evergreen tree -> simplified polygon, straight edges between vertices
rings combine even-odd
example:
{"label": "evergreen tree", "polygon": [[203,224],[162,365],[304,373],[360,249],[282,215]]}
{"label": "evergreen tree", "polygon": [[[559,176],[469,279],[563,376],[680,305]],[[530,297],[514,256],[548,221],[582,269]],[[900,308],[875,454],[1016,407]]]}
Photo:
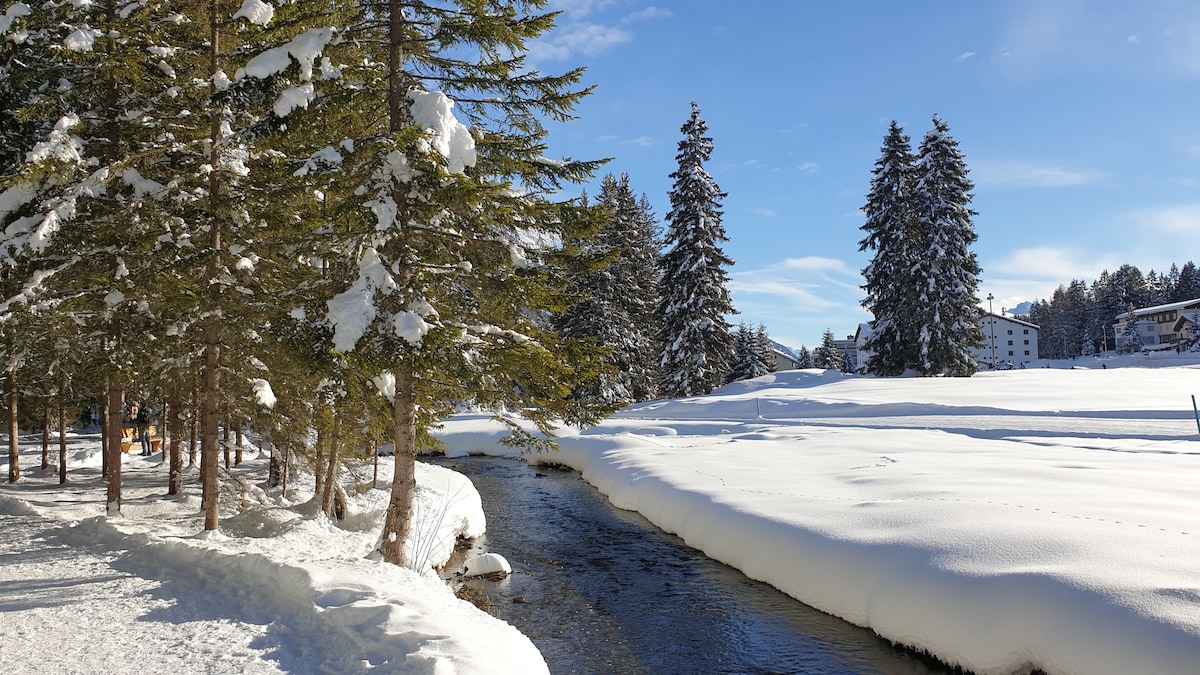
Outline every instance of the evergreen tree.
{"label": "evergreen tree", "polygon": [[885,139],[880,157],[876,162],[867,203],[863,208],[867,222],[860,228],[867,234],[860,242],[859,251],[874,250],[872,260],[863,271],[865,296],[862,305],[874,316],[866,346],[871,355],[868,363],[864,364],[866,372],[878,375],[899,375],[914,362],[917,337],[913,320],[918,288],[912,274],[915,258],[924,251],[913,250],[916,245],[913,214],[913,173],[915,161],[909,139],[894,120]]}
{"label": "evergreen tree", "polygon": [[975,212],[969,208],[972,186],[964,159],[945,122],[934,116],[934,127],[922,141],[915,170],[917,178],[913,196],[916,252],[913,268],[915,287],[918,291],[918,304],[910,307],[917,322],[916,370],[923,375],[971,376],[978,368],[971,349],[983,343],[977,295],[979,265],[970,247],[977,239],[971,219]]}
{"label": "evergreen tree", "polygon": [[591,220],[548,198],[565,184],[588,178],[599,163],[547,159],[542,120],[565,121],[588,89],[578,87],[581,70],[550,77],[527,69],[522,58],[526,44],[551,30],[555,15],[531,13],[546,4],[540,0],[439,0],[374,5],[348,41],[372,52],[354,64],[353,82],[383,82],[382,87],[360,87],[346,93],[346,108],[382,122],[381,129],[355,125],[363,135],[342,140],[333,150],[341,157],[332,226],[311,232],[344,261],[322,315],[332,329],[329,346],[344,357],[351,373],[376,373],[392,403],[396,469],[379,549],[385,560],[403,565],[412,511],[416,452],[429,441],[429,428],[464,402],[495,413],[512,431],[511,444],[548,445],[522,427],[514,416],[525,417],[548,436],[556,420],[589,424],[608,409],[569,398],[576,384],[597,367],[596,354],[577,341],[562,339],[546,327],[546,316],[566,309],[565,251],[553,243],[578,241],[574,227],[590,227]]}
{"label": "evergreen tree", "polygon": [[840,351],[841,362],[839,371],[843,373],[855,373],[857,370],[857,364],[854,352],[848,350]]}
{"label": "evergreen tree", "polygon": [[1124,340],[1122,350],[1125,353],[1133,353],[1140,352],[1144,346],[1144,340],[1138,326],[1138,320],[1134,313],[1136,308],[1131,304],[1127,308],[1126,312],[1128,316],[1123,336]]}
{"label": "evergreen tree", "polygon": [[603,225],[595,239],[582,244],[582,253],[594,262],[592,267],[577,275],[574,281],[582,297],[556,323],[563,336],[593,340],[608,351],[606,362],[611,368],[577,395],[615,405],[653,398],[657,383],[653,368],[658,337],[653,326],[653,309],[657,286],[655,269],[658,247],[652,215],[636,200],[625,173],[618,179],[610,174],[603,179],[597,205],[604,212]]}
{"label": "evergreen tree", "polygon": [[775,349],[764,324],[759,323],[755,333],[756,355],[762,368],[765,373],[775,372],[777,370],[774,355]]}
{"label": "evergreen tree", "polygon": [[1200,298],[1200,270],[1198,270],[1196,264],[1189,260],[1180,269],[1178,278],[1172,291],[1171,302],[1178,302]]}
{"label": "evergreen tree", "polygon": [[732,340],[725,316],[735,312],[727,289],[728,275],[726,269],[734,262],[723,253],[720,245],[727,240],[721,221],[720,202],[725,196],[703,166],[711,157],[713,146],[697,104],[693,102],[691,116],[681,129],[684,136],[678,147],[678,169],[670,175],[674,182],[670,195],[671,210],[666,217],[668,224],[665,244],[670,248],[661,260],[660,293],[655,313],[661,325],[660,351],[661,393],[669,398],[706,394],[722,383],[730,370]]}
{"label": "evergreen tree", "polygon": [[757,353],[757,345],[754,337],[754,333],[745,323],[741,323],[733,330],[732,335],[734,350],[728,381],[732,382],[757,377],[765,373]]}
{"label": "evergreen tree", "polygon": [[842,360],[841,355],[835,343],[835,339],[832,330],[827,329],[823,335],[821,344],[813,351],[813,366],[821,369],[842,372]]}
{"label": "evergreen tree", "polygon": [[815,366],[812,355],[806,346],[801,345],[797,353],[797,368],[800,369],[814,368]]}

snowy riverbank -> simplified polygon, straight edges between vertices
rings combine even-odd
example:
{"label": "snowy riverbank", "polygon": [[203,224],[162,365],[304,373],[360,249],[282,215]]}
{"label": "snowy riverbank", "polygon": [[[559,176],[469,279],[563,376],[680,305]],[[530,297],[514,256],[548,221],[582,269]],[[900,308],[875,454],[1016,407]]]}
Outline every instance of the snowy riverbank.
{"label": "snowy riverbank", "polygon": [[[386,489],[351,491],[350,519],[334,525],[308,502],[312,478],[296,479],[296,489],[286,500],[256,491],[224,493],[221,531],[203,534],[196,476],[190,474],[185,496],[165,497],[167,470],[156,457],[124,456],[122,517],[103,518],[104,488],[99,477],[99,441],[96,435],[70,435],[69,483],[59,487],[55,474],[40,472],[40,441],[23,448],[24,477],[17,485],[0,484],[0,661],[17,673],[143,673],[147,672],[266,673],[355,672],[369,670],[410,673],[547,673],[545,661],[530,641],[511,626],[456,598],[442,579],[371,559],[388,497]],[[432,566],[448,559],[456,534],[477,535],[483,531],[483,515],[475,488],[458,473],[418,463],[418,534],[424,534],[419,552]],[[232,473],[250,484],[264,479],[268,460],[255,453]],[[380,476],[391,476],[391,459],[382,458]],[[367,468],[349,484],[365,485],[371,471]]]}
{"label": "snowy riverbank", "polygon": [[[700,550],[817,608],[981,674],[1006,674],[1040,668],[1050,673],[1194,673],[1200,654],[1200,447],[1190,396],[1200,392],[1200,371],[1193,367],[1083,369],[1040,369],[981,374],[969,379],[874,379],[799,371],[733,385],[711,396],[638,405],[586,432],[563,434],[561,451],[544,459],[577,469],[619,507],[635,510]],[[452,420],[440,434],[451,453],[494,453],[498,430],[486,419],[463,417]]]}

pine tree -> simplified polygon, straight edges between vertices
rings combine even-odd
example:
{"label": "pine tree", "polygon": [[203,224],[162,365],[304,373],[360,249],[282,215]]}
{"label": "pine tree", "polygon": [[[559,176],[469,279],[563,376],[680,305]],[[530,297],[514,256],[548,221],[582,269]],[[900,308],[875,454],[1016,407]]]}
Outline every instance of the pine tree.
{"label": "pine tree", "polygon": [[1171,301],[1178,302],[1200,298],[1200,272],[1195,263],[1189,260],[1184,264],[1180,270],[1178,279],[1173,290]]}
{"label": "pine tree", "polygon": [[914,167],[916,160],[911,149],[910,140],[894,120],[885,139],[880,157],[876,163],[866,205],[862,208],[867,220],[861,228],[866,234],[859,247],[859,251],[874,250],[873,259],[863,271],[865,296],[862,305],[874,316],[866,346],[871,356],[865,368],[867,373],[889,376],[899,375],[915,362],[918,337],[914,322],[919,290],[913,275],[916,257],[924,252],[917,249],[913,204]]}
{"label": "pine tree", "polygon": [[596,383],[588,385],[578,395],[617,406],[652,398],[656,388],[656,379],[653,369],[657,337],[653,327],[653,310],[657,279],[654,272],[658,249],[652,217],[636,199],[625,173],[618,179],[610,174],[603,179],[597,205],[605,213],[604,224],[594,240],[584,243],[583,254],[595,261],[594,266],[574,279],[583,297],[557,322],[563,336],[593,340],[609,351],[606,361],[611,368]]}
{"label": "pine tree", "polygon": [[[373,372],[392,402],[396,469],[379,549],[385,560],[403,565],[413,505],[416,452],[429,441],[429,428],[464,402],[492,411],[513,431],[511,443],[549,445],[517,423],[519,414],[548,436],[557,419],[589,424],[607,409],[570,400],[572,389],[597,364],[592,351],[547,329],[545,315],[563,311],[566,302],[563,253],[554,242],[578,241],[572,228],[590,222],[548,198],[566,183],[582,181],[599,165],[595,162],[559,161],[545,157],[543,120],[565,121],[588,89],[578,87],[581,70],[550,77],[527,69],[521,58],[527,44],[553,28],[553,14],[530,14],[545,2],[447,0],[379,3],[345,42],[373,52],[352,63],[352,82],[383,82],[383,86],[346,90],[340,109],[360,111],[351,133],[322,154],[341,165],[330,191],[330,222],[309,233],[334,257],[324,309],[297,322],[326,323],[333,330],[326,344],[346,359],[348,372],[361,377]],[[382,126],[372,129],[362,121],[379,118]]]}
{"label": "pine tree", "polygon": [[1126,309],[1127,316],[1125,328],[1123,336],[1125,341],[1121,350],[1125,353],[1136,353],[1141,351],[1145,345],[1141,332],[1138,325],[1139,321],[1135,313],[1136,308],[1131,304]]}
{"label": "pine tree", "polygon": [[854,352],[847,350],[840,352],[841,360],[840,372],[845,373],[855,373],[857,369],[857,364],[855,358]]}
{"label": "pine tree", "polygon": [[934,127],[922,140],[915,171],[917,178],[913,195],[916,255],[913,259],[914,287],[918,290],[918,303],[911,307],[917,325],[916,370],[923,375],[971,376],[978,368],[971,349],[982,344],[977,294],[979,265],[970,247],[977,239],[971,219],[975,212],[970,209],[972,185],[964,159],[946,124],[935,115]]}
{"label": "pine tree", "polygon": [[797,353],[797,369],[803,369],[814,368],[815,366],[812,355],[806,346],[801,345]]}
{"label": "pine tree", "polygon": [[756,355],[765,373],[775,372],[777,369],[774,354],[774,347],[764,324],[759,323],[755,333]]}
{"label": "pine tree", "polygon": [[732,340],[725,316],[735,312],[727,289],[728,275],[726,269],[734,263],[721,250],[722,243],[728,240],[721,222],[721,201],[725,196],[703,166],[711,157],[713,145],[697,104],[693,102],[691,116],[681,129],[684,136],[677,149],[678,169],[669,176],[675,180],[670,195],[671,210],[666,217],[668,224],[665,244],[670,248],[661,260],[660,294],[655,312],[661,327],[660,350],[661,394],[670,398],[707,394],[722,383],[730,370],[729,363],[732,352]]}
{"label": "pine tree", "polygon": [[842,372],[842,361],[840,353],[835,343],[835,339],[832,330],[827,329],[823,335],[821,344],[813,350],[813,367],[828,370],[834,370],[838,372]]}

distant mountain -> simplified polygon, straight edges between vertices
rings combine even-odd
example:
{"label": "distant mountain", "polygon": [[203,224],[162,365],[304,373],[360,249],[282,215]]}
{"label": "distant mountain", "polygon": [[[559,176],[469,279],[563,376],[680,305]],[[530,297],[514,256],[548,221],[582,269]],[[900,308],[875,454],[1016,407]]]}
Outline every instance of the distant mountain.
{"label": "distant mountain", "polygon": [[1011,316],[1015,315],[1026,316],[1029,314],[1032,303],[1031,301],[1025,301],[1012,308],[1008,308],[1005,313]]}

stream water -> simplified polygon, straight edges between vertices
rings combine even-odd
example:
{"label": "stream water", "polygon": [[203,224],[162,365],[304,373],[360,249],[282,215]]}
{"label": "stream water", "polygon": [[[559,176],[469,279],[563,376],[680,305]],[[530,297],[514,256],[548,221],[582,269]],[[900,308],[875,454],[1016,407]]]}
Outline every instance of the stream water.
{"label": "stream water", "polygon": [[535,643],[556,675],[571,673],[780,673],[909,675],[953,672],[945,667],[895,647],[873,633],[813,609],[686,546],[680,538],[663,533],[638,514],[617,509],[575,472],[528,466],[525,462],[498,458],[424,459],[459,471],[471,478],[483,499],[488,531],[468,553],[489,552],[502,554],[513,566],[513,574],[501,582],[476,579],[465,582],[472,590],[486,594],[495,615],[515,626]]}

